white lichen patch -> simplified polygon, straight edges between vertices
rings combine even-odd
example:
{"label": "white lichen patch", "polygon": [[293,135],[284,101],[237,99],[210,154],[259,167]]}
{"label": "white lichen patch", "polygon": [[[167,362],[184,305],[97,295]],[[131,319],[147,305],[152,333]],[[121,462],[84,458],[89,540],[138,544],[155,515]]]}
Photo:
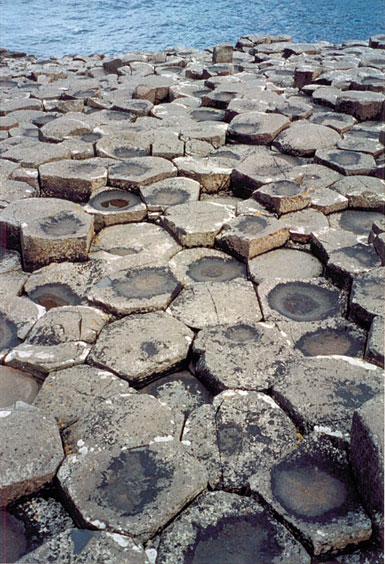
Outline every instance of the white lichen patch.
{"label": "white lichen patch", "polygon": [[159,442],[169,442],[174,440],[174,437],[170,435],[166,435],[168,436],[158,436],[154,437],[154,441],[152,441],[156,443]]}
{"label": "white lichen patch", "polygon": [[327,434],[327,435],[336,437],[341,438],[343,438],[344,434],[340,431],[333,431],[330,427],[322,426],[314,426],[314,430],[315,432]]}
{"label": "white lichen patch", "polygon": [[0,411],[0,418],[4,418],[9,416],[12,412],[10,411]]}
{"label": "white lichen patch", "polygon": [[154,549],[147,549],[145,552],[148,560],[150,564],[155,564],[157,556],[157,551]]}
{"label": "white lichen patch", "polygon": [[102,522],[98,520],[93,520],[95,521],[91,521],[91,524],[95,526],[96,528],[101,529],[105,529],[106,527],[105,523]]}
{"label": "white lichen patch", "polygon": [[269,396],[261,394],[261,398],[264,402],[268,404],[272,407],[276,409],[279,409],[279,407],[275,401],[271,398]]}
{"label": "white lichen patch", "polygon": [[124,548],[128,546],[130,542],[130,541],[131,540],[126,537],[117,533],[107,533],[109,532],[105,533],[115,542],[120,546]]}

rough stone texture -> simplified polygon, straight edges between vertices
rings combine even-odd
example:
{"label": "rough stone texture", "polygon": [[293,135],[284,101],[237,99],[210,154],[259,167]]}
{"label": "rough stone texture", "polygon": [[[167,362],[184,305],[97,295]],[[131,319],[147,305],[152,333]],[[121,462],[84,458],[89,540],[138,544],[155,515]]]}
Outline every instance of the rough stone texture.
{"label": "rough stone texture", "polygon": [[322,275],[322,264],[313,256],[309,253],[298,250],[285,249],[277,249],[258,256],[248,261],[248,270],[250,278],[254,283],[258,284],[266,280],[285,278],[295,278],[300,273],[301,279],[305,279],[316,278]]}
{"label": "rough stone texture", "polygon": [[343,112],[352,115],[360,121],[364,121],[370,119],[380,118],[383,112],[384,97],[382,94],[374,92],[363,92],[350,90],[352,91],[344,92],[337,96],[335,110]]}
{"label": "rough stone texture", "polygon": [[295,156],[312,156],[318,149],[326,149],[330,147],[334,147],[340,139],[340,135],[335,131],[329,127],[310,123],[303,123],[298,122],[282,133],[275,139],[274,144],[281,152]]}
{"label": "rough stone texture", "polygon": [[367,347],[365,353],[365,357],[369,362],[373,362],[379,366],[384,367],[384,350],[385,346],[383,337],[384,333],[384,317],[377,316],[373,318],[368,336]]}
{"label": "rough stone texture", "polygon": [[279,222],[282,227],[286,227],[289,231],[290,239],[301,243],[305,243],[309,241],[311,234],[316,233],[316,234],[330,226],[328,220],[323,213],[313,209],[305,209],[299,211],[286,214],[280,218]]}
{"label": "rough stone texture", "polygon": [[36,143],[25,146],[21,145],[12,147],[2,154],[2,157],[14,162],[18,163],[19,166],[30,168],[38,168],[39,166],[52,161],[59,161],[63,159],[67,159],[71,157],[71,153],[68,147],[59,145],[55,145],[48,143],[44,143],[34,142]]}
{"label": "rough stone texture", "polygon": [[[229,187],[232,168],[223,164],[215,162],[215,160],[206,158],[202,158],[198,156],[187,156],[174,159],[174,163],[178,169],[178,174],[198,182],[201,186],[202,192],[209,193],[215,193],[221,190],[225,190]],[[209,152],[213,151],[211,145],[208,150]]]}
{"label": "rough stone texture", "polygon": [[5,208],[10,202],[19,200],[38,196],[38,190],[27,183],[13,180],[8,180],[1,184],[0,189],[0,208]]}
{"label": "rough stone texture", "polygon": [[100,191],[92,197],[83,209],[94,217],[94,225],[95,231],[100,231],[103,227],[107,227],[116,224],[126,223],[140,221],[145,218],[147,212],[147,208],[137,195],[121,190],[116,190],[111,189]]}
{"label": "rough stone texture", "polygon": [[270,143],[276,138],[278,134],[289,126],[290,120],[286,117],[279,114],[256,112],[246,112],[234,117],[229,126],[228,131],[228,135],[230,139],[235,140],[241,143],[261,145],[266,145]]}
{"label": "rough stone texture", "polygon": [[173,177],[177,175],[177,171],[173,164],[167,160],[159,157],[143,157],[139,158],[130,158],[125,160],[121,163],[111,166],[108,173],[108,181],[111,186],[124,189],[135,189],[164,179],[169,177]]}
{"label": "rough stone texture", "polygon": [[359,244],[357,245],[343,248],[331,253],[329,259],[326,269],[326,276],[330,279],[337,285],[349,289],[354,278],[361,273],[369,272],[374,269],[381,266],[381,261],[375,250],[372,246]]}
{"label": "rough stone texture", "polygon": [[288,181],[280,181],[264,185],[252,194],[255,199],[274,211],[279,215],[300,210],[309,206],[311,202],[308,189],[296,183]]}
{"label": "rough stone texture", "polygon": [[379,178],[358,175],[352,178],[348,178],[338,181],[332,185],[331,189],[336,191],[347,198],[349,203],[349,207],[353,208],[368,209],[374,209],[383,208],[385,201],[385,194],[384,196],[385,185],[384,181]]}
{"label": "rough stone texture", "polygon": [[148,186],[140,187],[140,193],[149,211],[164,211],[169,207],[185,203],[189,201],[194,201],[199,199],[200,186],[198,182],[190,178],[179,177],[175,178],[171,178],[157,182]]}
{"label": "rough stone texture", "polygon": [[0,491],[4,506],[16,499],[36,491],[52,479],[64,456],[60,436],[55,420],[44,412],[23,402],[17,402],[0,413],[1,436],[9,438],[1,443],[1,454]]}
{"label": "rough stone texture", "polygon": [[0,408],[4,408],[13,404],[17,401],[21,401],[25,403],[31,404],[39,391],[39,385],[35,379],[29,374],[25,372],[4,366],[0,366]]}
{"label": "rough stone texture", "polygon": [[385,273],[384,268],[377,268],[367,273],[358,275],[353,281],[349,304],[349,318],[358,322],[366,326],[370,324],[376,315],[384,317],[384,303],[383,299],[384,291],[384,281]]}
{"label": "rough stone texture", "polygon": [[375,173],[376,164],[374,158],[370,155],[358,152],[334,149],[318,149],[315,154],[314,162],[320,164],[327,166],[347,176],[356,175],[369,175]]}
{"label": "rough stone texture", "polygon": [[16,345],[25,338],[36,321],[45,313],[45,309],[37,305],[26,297],[22,297],[5,295],[0,294],[0,350],[3,352]]}

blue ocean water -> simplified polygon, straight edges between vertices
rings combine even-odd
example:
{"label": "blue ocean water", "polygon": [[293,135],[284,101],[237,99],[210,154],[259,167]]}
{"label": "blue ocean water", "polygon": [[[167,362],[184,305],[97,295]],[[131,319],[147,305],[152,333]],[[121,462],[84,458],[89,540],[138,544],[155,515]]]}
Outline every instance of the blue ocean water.
{"label": "blue ocean water", "polygon": [[291,34],[294,41],[309,42],[324,40],[337,43],[350,39],[367,39],[372,35],[385,32],[385,14],[383,0],[194,0],[94,0],[90,2],[78,0],[0,0],[0,46],[9,49],[20,50],[39,56],[59,56],[77,53],[89,54],[97,52],[116,54],[131,50],[156,50],[175,45],[203,48],[225,41],[235,42],[240,36],[250,33]]}

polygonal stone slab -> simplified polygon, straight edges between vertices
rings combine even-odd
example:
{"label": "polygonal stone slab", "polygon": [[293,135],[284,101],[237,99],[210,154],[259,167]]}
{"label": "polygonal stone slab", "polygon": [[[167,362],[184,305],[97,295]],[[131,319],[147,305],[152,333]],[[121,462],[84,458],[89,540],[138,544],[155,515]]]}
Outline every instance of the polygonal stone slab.
{"label": "polygonal stone slab", "polygon": [[234,117],[229,126],[228,131],[228,137],[240,143],[262,145],[266,145],[272,142],[280,132],[287,128],[290,124],[290,120],[286,117],[282,115],[273,113],[253,112],[246,112]]}
{"label": "polygonal stone slab", "polygon": [[338,133],[342,134],[351,129],[357,121],[353,117],[345,114],[332,112],[318,112],[309,118],[309,122],[332,128],[338,132]]}
{"label": "polygonal stone slab", "polygon": [[300,181],[301,185],[311,190],[325,189],[340,179],[343,178],[341,174],[329,168],[329,167],[317,164],[306,164],[298,166],[297,170],[301,175],[301,179]]}
{"label": "polygonal stone slab", "polygon": [[93,161],[92,159],[82,161],[72,160],[63,160],[53,163],[42,165],[39,168],[41,192],[45,197],[58,197],[76,202],[81,202],[85,201],[98,189],[104,187],[107,183],[107,171],[106,167]]}
{"label": "polygonal stone slab", "polygon": [[93,227],[93,218],[82,211],[66,211],[49,216],[33,220],[21,225],[21,246],[24,266],[24,270],[34,270],[53,262],[61,262],[66,260],[83,261],[88,258],[88,252],[94,232]]}
{"label": "polygonal stone slab", "polygon": [[300,273],[302,279],[316,278],[322,275],[323,268],[321,263],[313,256],[310,253],[297,250],[296,249],[277,249],[258,256],[248,261],[248,270],[250,278],[253,282],[258,284],[266,280],[285,278],[295,278]]}
{"label": "polygonal stone slab", "polygon": [[318,149],[315,154],[314,162],[320,164],[327,166],[347,176],[356,175],[365,175],[374,174],[376,167],[375,159],[370,155],[358,152],[334,149]]}
{"label": "polygonal stone slab", "polygon": [[217,236],[216,241],[220,248],[242,259],[249,259],[273,249],[284,245],[289,237],[288,229],[280,224],[277,219],[259,216],[239,216],[225,225],[221,233]]}
{"label": "polygonal stone slab", "polygon": [[145,135],[144,132],[138,131],[132,133],[128,132],[106,135],[104,135],[101,139],[97,141],[95,148],[95,152],[97,156],[123,160],[130,158],[149,156],[151,153],[151,142],[148,136]]}
{"label": "polygonal stone slab", "polygon": [[230,388],[259,391],[268,390],[278,375],[281,363],[292,356],[293,350],[275,326],[264,323],[250,324],[240,322],[236,325],[203,329],[195,339],[193,347],[193,353],[196,358],[195,365],[196,372],[201,380],[216,393]]}
{"label": "polygonal stone slab", "polygon": [[262,317],[259,306],[252,283],[241,279],[235,279],[224,284],[220,282],[202,282],[186,286],[168,308],[168,312],[191,328],[198,329],[211,326],[241,323],[254,323],[260,321]]}
{"label": "polygonal stone slab", "polygon": [[8,440],[3,440],[0,448],[1,454],[0,489],[4,506],[16,499],[34,492],[52,479],[64,456],[59,431],[54,419],[39,409],[22,402],[16,402],[14,406],[9,407],[1,412],[0,423],[1,435]]}
{"label": "polygonal stone slab", "polygon": [[309,241],[311,234],[315,233],[317,234],[321,231],[329,227],[329,223],[324,214],[314,209],[305,209],[286,214],[279,219],[279,224],[289,230],[290,239],[301,243],[305,243]]}
{"label": "polygonal stone slab", "polygon": [[22,401],[25,403],[32,404],[34,399],[38,393],[40,387],[36,380],[28,373],[4,366],[0,366],[0,409],[13,404],[17,401]]}
{"label": "polygonal stone slab", "polygon": [[349,203],[349,207],[365,209],[375,209],[383,207],[385,203],[385,184],[383,179],[359,175],[352,178],[341,179],[341,180],[333,184],[331,188],[347,198]]}
{"label": "polygonal stone slab", "polygon": [[[232,170],[231,166],[219,163],[212,159],[208,158],[201,158],[198,156],[187,156],[174,159],[174,163],[178,169],[178,174],[184,177],[187,177],[194,180],[200,184],[202,192],[215,193],[222,190],[226,190],[230,184],[230,178]],[[212,151],[211,146],[208,152]]]}
{"label": "polygonal stone slab", "polygon": [[99,231],[100,229],[116,224],[126,223],[140,221],[146,217],[147,209],[138,196],[135,194],[121,190],[110,189],[99,192],[91,198],[83,209],[94,217],[95,230]]}
{"label": "polygonal stone slab", "polygon": [[381,367],[384,367],[384,353],[385,345],[383,337],[385,330],[385,325],[384,318],[377,316],[372,321],[368,337],[367,345],[365,353],[365,359],[376,364]]}
{"label": "polygonal stone slab", "polygon": [[299,322],[317,321],[329,318],[342,316],[346,309],[346,296],[329,283],[321,280],[315,280],[282,280],[277,283],[273,281],[262,282],[258,287],[258,292],[264,317],[268,321],[284,321],[291,320]]}
{"label": "polygonal stone slab", "polygon": [[185,203],[189,201],[199,200],[200,184],[193,179],[181,177],[176,178],[169,178],[144,187],[140,187],[139,191],[149,211],[163,211],[169,207]]}
{"label": "polygonal stone slab", "polygon": [[3,352],[17,345],[20,341],[24,339],[36,321],[45,313],[45,309],[37,305],[27,298],[23,297],[4,295],[0,295],[0,350]]}
{"label": "polygonal stone slab", "polygon": [[47,123],[41,127],[39,134],[40,140],[50,143],[59,143],[65,139],[86,134],[91,132],[93,128],[90,124],[86,122],[86,116],[82,114],[71,113],[71,115],[65,115]]}
{"label": "polygonal stone slab", "polygon": [[340,149],[351,151],[356,151],[369,154],[376,158],[384,153],[384,145],[378,140],[378,136],[364,130],[355,131],[354,128],[350,133],[344,135],[343,139],[338,142],[337,147]]}
{"label": "polygonal stone slab", "polygon": [[139,158],[130,158],[125,160],[121,163],[111,166],[108,175],[109,184],[112,186],[125,189],[134,189],[171,177],[177,176],[177,170],[174,165],[167,160],[160,157],[143,157]]}
{"label": "polygonal stone slab", "polygon": [[359,244],[349,247],[344,247],[330,254],[326,269],[326,274],[327,278],[332,280],[338,286],[348,289],[356,275],[370,271],[381,266],[381,261],[373,246]]}
{"label": "polygonal stone slab", "polygon": [[364,121],[381,117],[383,111],[384,97],[380,92],[358,91],[348,90],[350,91],[344,92],[337,96],[335,108],[337,112],[342,112],[352,115],[360,121]]}
{"label": "polygonal stone slab", "polygon": [[163,224],[176,238],[180,244],[186,247],[205,246],[213,246],[215,238],[225,223],[234,217],[234,213],[231,207],[204,201],[198,201],[178,205],[167,209],[162,219]]}
{"label": "polygonal stone slab", "polygon": [[194,248],[181,251],[172,258],[169,263],[169,267],[177,278],[183,285],[192,284],[199,282],[226,282],[238,278],[247,278],[245,265],[225,253],[213,249],[201,248]]}
{"label": "polygonal stone slab", "polygon": [[364,274],[357,275],[353,281],[350,297],[349,306],[349,318],[366,326],[370,324],[375,316],[379,316],[384,317],[384,302],[383,298],[384,294],[385,268],[378,268]]}
{"label": "polygonal stone slab", "polygon": [[115,314],[126,315],[133,313],[144,313],[166,308],[179,291],[181,286],[179,282],[168,268],[162,267],[145,267],[122,272],[100,278],[91,288],[87,296],[89,301],[98,305]]}
{"label": "polygonal stone slab", "polygon": [[340,213],[333,214],[329,219],[330,226],[337,229],[354,233],[357,238],[357,242],[365,244],[368,242],[368,238],[370,234],[371,228],[374,222],[383,220],[383,214],[369,210],[347,210]]}
{"label": "polygonal stone slab", "polygon": [[27,183],[13,180],[7,180],[1,184],[0,189],[0,208],[5,208],[10,202],[14,201],[38,196],[38,190]]}
{"label": "polygonal stone slab", "polygon": [[281,152],[296,156],[312,156],[318,150],[336,146],[341,136],[331,128],[311,123],[303,123],[299,122],[290,126],[290,128],[280,134],[274,142],[274,146],[278,148]]}
{"label": "polygonal stone slab", "polygon": [[192,331],[179,321],[163,311],[139,315],[132,315],[110,324],[101,333],[98,340],[89,357],[89,362],[104,368],[110,368],[117,374],[131,383],[139,384],[152,379],[157,375],[168,371],[176,367],[186,359],[193,336]]}
{"label": "polygonal stone slab", "polygon": [[301,431],[307,433],[312,430],[322,432],[336,436],[348,441],[354,411],[366,401],[370,399],[383,390],[383,373],[378,367],[358,359],[345,356],[327,356],[322,358],[307,358],[287,362],[281,371],[280,380],[273,384],[273,396],[279,404],[290,416]]}
{"label": "polygonal stone slab", "polygon": [[238,562],[280,562],[284,564],[310,564],[310,558],[304,549],[285,528],[269,515],[270,514],[253,500],[233,494],[217,491],[201,496],[168,527],[162,532],[158,549],[157,560],[165,564],[183,564],[189,562],[209,562],[213,555],[222,564],[232,564],[235,553]]}
{"label": "polygonal stone slab", "polygon": [[274,211],[279,215],[290,212],[293,212],[304,208],[310,205],[311,199],[307,188],[303,187],[296,183],[289,181],[279,181],[264,185],[253,193],[253,198],[262,203]]}
{"label": "polygonal stone slab", "polygon": [[144,541],[151,537],[172,518],[190,501],[205,488],[207,481],[206,474],[202,466],[175,441],[164,443],[156,443],[150,446],[127,450],[120,449],[97,451],[84,455],[75,455],[69,456],[59,470],[58,478],[65,493],[76,507],[84,522],[97,528],[129,535],[139,540]]}
{"label": "polygonal stone slab", "polygon": [[320,211],[326,215],[346,209],[348,206],[348,199],[336,192],[330,189],[320,189],[311,192],[311,207],[316,210]]}
{"label": "polygonal stone slab", "polygon": [[18,163],[19,166],[36,169],[37,168],[45,163],[49,163],[52,161],[59,161],[63,159],[67,159],[71,157],[70,149],[67,146],[55,145],[48,143],[40,143],[36,141],[32,144],[28,144],[27,146],[21,144],[10,147],[7,151],[2,153],[2,157],[14,162]]}

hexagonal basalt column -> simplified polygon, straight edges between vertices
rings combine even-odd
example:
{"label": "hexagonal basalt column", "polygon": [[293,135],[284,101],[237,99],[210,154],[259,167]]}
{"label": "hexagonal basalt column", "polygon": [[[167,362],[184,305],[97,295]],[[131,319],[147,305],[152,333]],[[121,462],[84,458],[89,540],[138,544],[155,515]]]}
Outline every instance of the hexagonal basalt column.
{"label": "hexagonal basalt column", "polygon": [[169,178],[144,187],[140,187],[139,191],[149,211],[165,211],[168,207],[186,203],[189,201],[195,201],[199,199],[200,186],[198,182],[189,178],[177,177],[175,178]]}
{"label": "hexagonal basalt column", "polygon": [[147,211],[146,207],[137,195],[132,193],[121,190],[115,190],[111,189],[101,191],[92,197],[83,209],[94,217],[95,226],[95,230],[98,231],[103,228],[119,223],[126,223],[140,221],[146,216]]}
{"label": "hexagonal basalt column", "polygon": [[375,316],[384,317],[384,292],[385,268],[377,268],[367,273],[358,275],[353,281],[350,299],[350,303],[349,318],[368,327]]}
{"label": "hexagonal basalt column", "polygon": [[226,251],[238,257],[245,259],[249,259],[278,247],[283,246],[289,237],[288,229],[280,224],[276,219],[259,216],[239,216],[225,225],[223,230],[216,238],[216,243]]}
{"label": "hexagonal basalt column", "polygon": [[181,281],[183,285],[192,284],[199,282],[227,282],[239,278],[246,279],[246,270],[245,265],[225,253],[213,249],[201,248],[185,249],[177,254],[169,261],[169,266],[177,278]]}
{"label": "hexagonal basalt column", "polygon": [[231,122],[227,132],[230,139],[234,139],[240,143],[262,145],[266,145],[272,142],[280,132],[290,126],[290,120],[286,117],[282,115],[273,113],[253,112],[247,112],[236,116]]}
{"label": "hexagonal basalt column", "polygon": [[340,180],[332,185],[331,189],[346,197],[349,203],[349,207],[365,209],[373,209],[382,208],[385,204],[385,184],[383,179],[358,175],[352,178],[345,178]]}
{"label": "hexagonal basalt column", "polygon": [[334,149],[320,149],[315,152],[314,162],[327,166],[347,176],[356,175],[365,175],[374,174],[376,167],[376,163],[373,157],[365,153]]}
{"label": "hexagonal basalt column", "polygon": [[230,186],[230,177],[232,170],[230,166],[219,163],[213,159],[207,158],[201,158],[198,156],[187,156],[174,159],[174,163],[178,169],[178,173],[183,176],[194,180],[200,183],[202,192],[213,193],[224,190]]}
{"label": "hexagonal basalt column", "polygon": [[171,441],[164,444],[160,443],[128,450],[118,449],[97,451],[84,455],[73,455],[68,457],[58,472],[59,481],[65,493],[75,506],[84,523],[98,528],[129,535],[141,541],[147,540],[176,515],[190,501],[205,488],[207,481],[205,470],[181,445]]}
{"label": "hexagonal basalt column", "polygon": [[96,144],[96,155],[100,157],[107,157],[122,160],[133,158],[148,156],[151,154],[151,144],[150,140],[144,132],[136,132],[122,134],[108,135],[103,136]]}
{"label": "hexagonal basalt column", "polygon": [[313,256],[309,253],[298,250],[282,248],[274,250],[256,257],[248,261],[248,270],[250,278],[254,283],[258,284],[266,280],[285,278],[295,278],[300,271],[302,279],[311,278],[316,278],[322,275],[323,268],[321,263]]}
{"label": "hexagonal basalt column", "polygon": [[373,119],[380,119],[384,109],[384,95],[378,92],[358,91],[349,90],[338,95],[336,102],[336,111],[338,111],[353,115],[356,118],[361,121]]}
{"label": "hexagonal basalt column", "polygon": [[299,210],[309,206],[311,202],[311,198],[308,189],[296,183],[289,181],[279,181],[277,182],[264,185],[253,193],[253,198],[254,198],[276,212],[280,215],[282,214]]}
{"label": "hexagonal basalt column", "polygon": [[52,216],[34,220],[21,226],[21,243],[24,268],[28,270],[33,270],[53,262],[61,262],[67,260],[83,261],[87,259],[89,249],[94,232],[93,227],[93,218],[84,212],[62,212]]}
{"label": "hexagonal basalt column", "polygon": [[339,134],[331,128],[320,125],[309,123],[305,123],[297,122],[278,136],[273,143],[281,152],[296,156],[310,156],[314,155],[315,151],[319,149],[324,149],[335,146],[341,138]]}
{"label": "hexagonal basalt column", "polygon": [[141,186],[143,186],[171,177],[177,176],[177,170],[173,164],[169,161],[160,157],[143,157],[139,158],[131,158],[110,167],[108,176],[109,182],[112,186],[125,189],[137,189]]}

